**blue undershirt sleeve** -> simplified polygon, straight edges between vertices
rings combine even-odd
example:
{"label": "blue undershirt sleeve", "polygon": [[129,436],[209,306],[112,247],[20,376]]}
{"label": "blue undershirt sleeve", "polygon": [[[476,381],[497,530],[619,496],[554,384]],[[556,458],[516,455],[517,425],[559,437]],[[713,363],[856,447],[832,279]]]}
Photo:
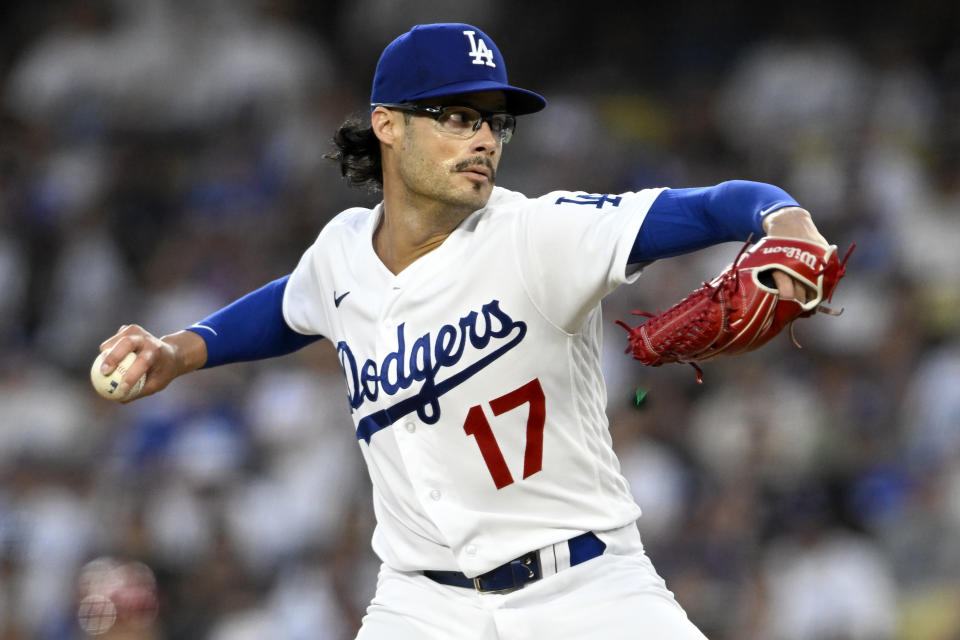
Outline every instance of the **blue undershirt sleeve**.
{"label": "blue undershirt sleeve", "polygon": [[744,241],[751,235],[763,236],[762,221],[767,214],[787,206],[800,206],[789,194],[779,187],[759,182],[736,180],[724,182],[712,187],[675,189],[664,190],[656,199],[645,217],[629,257],[629,264],[648,263],[658,259],[687,253],[725,241]]}
{"label": "blue undershirt sleeve", "polygon": [[272,282],[248,294],[197,323],[186,328],[204,338],[207,350],[207,359],[203,369],[224,364],[263,359],[288,354],[320,339],[320,335],[303,335],[290,328],[283,316],[282,302],[289,275]]}

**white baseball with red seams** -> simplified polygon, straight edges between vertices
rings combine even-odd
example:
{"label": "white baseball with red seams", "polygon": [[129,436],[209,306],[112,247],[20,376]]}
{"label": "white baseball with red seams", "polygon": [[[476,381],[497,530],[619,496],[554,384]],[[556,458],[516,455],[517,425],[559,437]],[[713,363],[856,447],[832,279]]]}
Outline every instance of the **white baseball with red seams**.
{"label": "white baseball with red seams", "polygon": [[146,374],[142,375],[124,396],[119,395],[119,388],[124,376],[137,357],[135,352],[128,353],[109,375],[102,374],[100,368],[107,352],[101,352],[91,366],[90,375],[91,382],[95,390],[103,397],[114,401],[132,400],[140,393],[146,380]]}
{"label": "white baseball with red seams", "polygon": [[394,276],[374,253],[372,238],[383,208],[345,210],[325,227],[289,278],[282,307],[288,324],[300,333],[325,335],[338,349],[359,444],[371,476],[377,522],[372,547],[388,566],[398,571],[455,570],[473,577],[529,552],[587,532],[611,532],[634,523],[640,513],[613,452],[605,411],[606,399],[601,370],[601,299],[619,285],[636,279],[640,273],[627,271],[628,254],[648,209],[661,190],[653,189],[611,196],[558,191],[535,199],[497,187],[487,205],[470,216],[437,248]]}

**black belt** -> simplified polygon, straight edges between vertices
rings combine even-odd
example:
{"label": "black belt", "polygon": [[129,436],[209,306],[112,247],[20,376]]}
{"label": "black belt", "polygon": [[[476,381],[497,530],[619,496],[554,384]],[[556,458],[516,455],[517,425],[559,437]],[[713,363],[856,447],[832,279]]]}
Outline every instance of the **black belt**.
{"label": "black belt", "polygon": [[[535,550],[474,578],[470,578],[461,572],[428,570],[423,571],[424,575],[434,581],[446,585],[474,589],[483,593],[497,592],[506,593],[519,589],[542,578],[543,574],[540,559],[540,550]],[[607,545],[594,534],[589,532],[567,540],[571,567],[603,554]]]}

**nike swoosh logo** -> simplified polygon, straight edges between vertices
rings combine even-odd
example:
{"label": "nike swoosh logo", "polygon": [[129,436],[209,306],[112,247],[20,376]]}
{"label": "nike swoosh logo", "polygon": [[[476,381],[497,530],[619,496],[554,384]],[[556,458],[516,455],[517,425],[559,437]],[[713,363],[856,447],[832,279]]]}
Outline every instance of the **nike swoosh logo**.
{"label": "nike swoosh logo", "polygon": [[343,299],[348,295],[349,295],[350,291],[348,291],[337,297],[335,291],[334,294],[334,299],[335,307],[339,307]]}

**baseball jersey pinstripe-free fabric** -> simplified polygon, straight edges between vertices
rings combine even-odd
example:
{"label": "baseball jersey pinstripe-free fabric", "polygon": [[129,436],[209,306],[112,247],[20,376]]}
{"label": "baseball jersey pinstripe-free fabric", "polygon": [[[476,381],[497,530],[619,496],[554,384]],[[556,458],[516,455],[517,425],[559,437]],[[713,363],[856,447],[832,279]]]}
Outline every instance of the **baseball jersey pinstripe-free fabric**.
{"label": "baseball jersey pinstripe-free fabric", "polygon": [[384,207],[347,209],[327,224],[291,275],[282,301],[285,320],[298,333],[324,335],[337,347],[358,440],[372,480],[377,523],[372,548],[388,566],[403,571],[431,569],[458,570],[473,577],[530,551],[588,531],[607,531],[632,523],[640,513],[614,455],[605,414],[606,394],[601,372],[601,299],[619,285],[639,278],[639,271],[627,266],[628,256],[646,214],[661,189],[611,195],[558,191],[535,199],[497,187],[486,206],[472,214],[439,246],[396,275],[389,271],[374,252],[372,240]]}

